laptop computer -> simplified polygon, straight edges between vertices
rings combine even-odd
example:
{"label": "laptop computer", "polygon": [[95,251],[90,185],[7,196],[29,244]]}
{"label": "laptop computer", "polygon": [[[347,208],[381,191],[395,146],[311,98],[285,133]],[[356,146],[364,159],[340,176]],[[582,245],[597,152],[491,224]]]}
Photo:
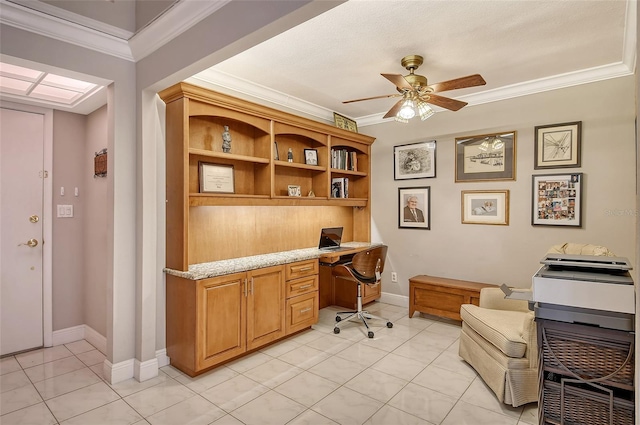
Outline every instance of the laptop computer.
{"label": "laptop computer", "polygon": [[320,250],[329,251],[343,250],[348,248],[341,247],[341,242],[343,230],[343,227],[333,227],[331,228],[322,228],[318,247]]}

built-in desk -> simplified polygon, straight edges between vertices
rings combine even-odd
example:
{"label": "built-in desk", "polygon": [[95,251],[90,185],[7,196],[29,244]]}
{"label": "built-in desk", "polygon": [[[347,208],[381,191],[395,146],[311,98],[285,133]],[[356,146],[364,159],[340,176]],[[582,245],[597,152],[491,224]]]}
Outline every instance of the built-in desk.
{"label": "built-in desk", "polygon": [[[349,309],[357,309],[357,283],[353,280],[347,277],[335,274],[334,271],[335,266],[350,261],[355,254],[371,247],[381,245],[379,244],[368,244],[365,246],[355,247],[352,249],[326,253],[319,257],[320,264],[319,281],[320,279],[319,296],[319,308],[324,308],[333,305],[340,306]],[[375,285],[362,285],[362,301],[363,305],[374,301],[380,298],[381,294],[381,284]]]}

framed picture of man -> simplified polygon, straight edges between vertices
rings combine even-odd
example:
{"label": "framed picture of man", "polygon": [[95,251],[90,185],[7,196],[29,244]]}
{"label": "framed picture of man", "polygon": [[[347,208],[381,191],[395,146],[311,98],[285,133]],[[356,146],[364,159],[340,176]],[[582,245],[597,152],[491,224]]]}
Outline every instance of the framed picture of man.
{"label": "framed picture of man", "polygon": [[424,187],[411,187],[399,188],[398,205],[399,228],[408,228],[430,230],[430,186]]}

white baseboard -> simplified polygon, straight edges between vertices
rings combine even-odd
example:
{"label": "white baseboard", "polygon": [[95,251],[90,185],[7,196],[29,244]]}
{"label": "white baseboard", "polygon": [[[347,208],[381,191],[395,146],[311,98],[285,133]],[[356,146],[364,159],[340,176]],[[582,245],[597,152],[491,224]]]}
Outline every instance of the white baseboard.
{"label": "white baseboard", "polygon": [[90,327],[85,324],[85,330],[84,339],[92,345],[102,353],[106,355],[107,349],[107,339],[99,333]]}
{"label": "white baseboard", "polygon": [[129,359],[122,362],[116,363],[118,364],[113,364],[107,360],[104,360],[103,367],[103,376],[106,381],[111,384],[115,384],[126,380],[134,377],[134,359]]}
{"label": "white baseboard", "polygon": [[158,376],[158,361],[156,357],[152,359],[144,362],[142,362],[137,359],[134,360],[134,378],[140,382],[143,382]]}
{"label": "white baseboard", "polygon": [[389,304],[401,307],[409,307],[409,297],[407,296],[400,295],[382,292],[379,301]]}
{"label": "white baseboard", "polygon": [[106,338],[96,331],[87,325],[80,325],[52,332],[52,340],[53,346],[71,343],[77,341],[84,339],[92,345],[102,353],[106,355]]}
{"label": "white baseboard", "polygon": [[166,351],[166,347],[165,349],[157,350],[156,353],[156,357],[158,364],[158,368],[160,368],[166,366],[170,364],[170,358],[167,356]]}
{"label": "white baseboard", "polygon": [[85,329],[85,325],[80,325],[52,332],[52,342],[53,346],[55,346],[69,343],[84,339]]}

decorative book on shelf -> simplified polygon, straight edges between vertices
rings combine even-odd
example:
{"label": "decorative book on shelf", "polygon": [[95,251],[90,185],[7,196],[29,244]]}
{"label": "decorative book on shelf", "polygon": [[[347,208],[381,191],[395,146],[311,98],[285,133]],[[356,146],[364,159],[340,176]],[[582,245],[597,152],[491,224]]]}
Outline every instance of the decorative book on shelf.
{"label": "decorative book on shelf", "polygon": [[349,151],[346,149],[331,149],[331,160],[332,162],[331,167],[335,169],[340,169],[344,170],[357,171],[357,155],[355,151]]}
{"label": "decorative book on shelf", "polygon": [[349,179],[340,177],[341,178],[332,178],[331,197],[334,198],[348,198],[349,196],[348,185]]}

